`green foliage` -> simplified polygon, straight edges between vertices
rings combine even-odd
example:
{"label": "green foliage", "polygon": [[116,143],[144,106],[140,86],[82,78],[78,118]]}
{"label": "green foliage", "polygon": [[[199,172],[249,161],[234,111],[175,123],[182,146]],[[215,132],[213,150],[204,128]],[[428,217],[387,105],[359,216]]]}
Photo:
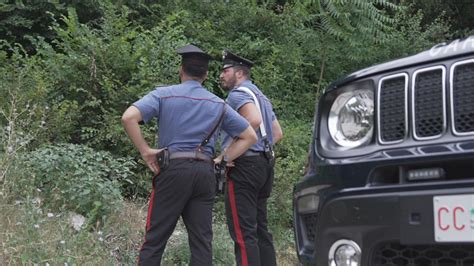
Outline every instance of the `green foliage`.
{"label": "green foliage", "polygon": [[120,187],[125,183],[130,181],[132,174],[131,170],[134,166],[134,162],[124,158],[114,158],[109,152],[97,152],[85,146],[68,144],[48,146],[36,150],[24,156],[25,165],[31,171],[30,176],[23,176],[29,180],[22,180],[16,192],[25,197],[35,189],[39,191],[39,195],[44,201],[47,207],[53,210],[61,210],[65,208],[88,217],[90,224],[101,219],[112,211],[120,208],[121,198]]}
{"label": "green foliage", "polygon": [[431,0],[408,0],[406,2],[409,7],[409,15],[417,15],[421,10],[424,15],[421,21],[420,26],[428,28],[442,15],[444,20],[449,22],[452,26],[451,34],[453,35],[453,38],[462,38],[474,33],[474,22],[471,17],[474,11],[474,1],[453,1]]}
{"label": "green foliage", "polygon": [[275,169],[275,177],[272,195],[269,201],[269,220],[273,229],[279,228],[284,231],[284,228],[291,228],[292,224],[292,184],[296,183],[303,175],[303,171],[307,158],[308,147],[311,140],[311,124],[303,121],[294,121],[291,123],[288,121],[281,121],[282,125],[284,137],[281,142],[277,144],[275,152],[277,157],[277,163]]}
{"label": "green foliage", "polygon": [[0,62],[5,63],[0,65],[0,97],[0,143],[0,184],[12,183],[8,179],[10,168],[15,165],[19,153],[37,146],[47,139],[47,125],[48,111],[45,105],[44,97],[50,87],[44,71],[38,64],[38,60],[27,57],[25,51],[19,46],[11,46],[5,43],[0,43],[1,46],[9,51],[11,56],[7,56],[7,52],[0,52]]}
{"label": "green foliage", "polygon": [[12,3],[2,3],[0,5],[0,39],[7,40],[12,43],[21,43],[28,52],[34,52],[34,47],[27,37],[36,37],[41,36],[50,41],[55,38],[54,32],[47,29],[51,22],[51,17],[46,15],[47,11],[51,14],[55,13],[58,14],[57,6],[47,1],[38,1],[34,3],[25,4],[21,3],[23,1],[8,1]]}
{"label": "green foliage", "polygon": [[335,0],[308,0],[304,1],[295,1],[299,8],[306,9],[308,16],[308,22],[312,24],[315,28],[337,38],[353,43],[353,41],[363,39],[374,40],[382,44],[385,40],[386,32],[395,21],[394,19],[387,15],[387,11],[395,10],[399,10],[398,6],[386,0],[351,0],[347,1]]}

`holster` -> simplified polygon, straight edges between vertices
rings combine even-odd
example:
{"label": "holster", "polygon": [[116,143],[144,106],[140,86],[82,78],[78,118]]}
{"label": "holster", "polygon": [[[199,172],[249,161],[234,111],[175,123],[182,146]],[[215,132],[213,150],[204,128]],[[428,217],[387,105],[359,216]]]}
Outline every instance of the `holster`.
{"label": "holster", "polygon": [[166,148],[164,148],[161,152],[156,155],[157,157],[157,161],[160,168],[162,170],[166,169],[169,164],[170,158],[169,150]]}
{"label": "holster", "polygon": [[227,162],[223,161],[220,162],[222,163],[216,164],[215,163],[214,170],[214,171],[216,179],[216,194],[223,194],[225,190],[225,185],[226,179],[225,175],[226,167]]}
{"label": "holster", "polygon": [[275,155],[273,150],[271,146],[267,143],[266,142],[264,156],[269,162],[273,167],[275,163]]}

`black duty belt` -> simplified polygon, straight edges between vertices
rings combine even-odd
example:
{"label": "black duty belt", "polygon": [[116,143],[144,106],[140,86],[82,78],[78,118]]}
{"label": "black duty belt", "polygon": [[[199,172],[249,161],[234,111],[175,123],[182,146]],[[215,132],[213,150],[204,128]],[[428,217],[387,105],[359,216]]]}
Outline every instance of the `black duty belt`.
{"label": "black duty belt", "polygon": [[264,154],[264,152],[262,151],[257,151],[247,150],[245,153],[240,156],[241,157],[259,156],[265,155]]}
{"label": "black duty belt", "polygon": [[212,161],[211,157],[201,152],[194,152],[190,151],[188,152],[174,152],[170,153],[169,159],[171,160],[174,159],[192,159],[205,161],[210,162]]}

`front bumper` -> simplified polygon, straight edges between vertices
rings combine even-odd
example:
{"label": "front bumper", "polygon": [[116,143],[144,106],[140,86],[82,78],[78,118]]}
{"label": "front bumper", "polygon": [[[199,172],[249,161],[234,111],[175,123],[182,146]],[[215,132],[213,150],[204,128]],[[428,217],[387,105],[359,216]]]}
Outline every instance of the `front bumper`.
{"label": "front bumper", "polygon": [[328,256],[331,245],[341,239],[347,239],[355,241],[362,249],[362,265],[374,266],[389,265],[473,265],[474,257],[474,242],[468,243],[439,243],[435,241],[433,196],[451,195],[474,194],[474,180],[461,181],[406,184],[380,187],[368,187],[338,190],[329,187],[316,191],[319,201],[319,207],[317,212],[299,213],[297,209],[297,200],[304,195],[305,191],[312,193],[310,188],[301,189],[295,192],[294,209],[294,222],[296,246],[300,260],[303,264],[320,265],[328,265]]}

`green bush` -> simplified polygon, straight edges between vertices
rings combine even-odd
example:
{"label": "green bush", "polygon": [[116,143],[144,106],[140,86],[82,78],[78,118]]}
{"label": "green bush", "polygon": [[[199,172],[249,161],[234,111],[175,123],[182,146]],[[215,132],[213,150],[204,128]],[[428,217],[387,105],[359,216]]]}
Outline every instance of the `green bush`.
{"label": "green bush", "polygon": [[[280,229],[284,231],[292,226],[292,190],[293,186],[303,175],[303,169],[307,159],[308,146],[311,140],[312,128],[311,123],[303,121],[285,121],[281,121],[284,136],[281,142],[277,144],[275,150],[276,156],[275,177],[272,195],[269,200],[268,208],[269,217],[269,221],[273,229]],[[275,233],[280,234],[280,232]]]}
{"label": "green bush", "polygon": [[[25,156],[25,164],[31,171],[31,182],[18,183],[36,188],[47,207],[53,210],[61,210],[65,208],[88,217],[91,224],[121,206],[122,198],[120,188],[125,183],[130,183],[131,169],[136,165],[132,160],[123,158],[114,158],[110,153],[101,151],[97,152],[90,148],[85,146],[69,144],[47,146],[36,150]],[[20,191],[31,191],[20,186],[16,188]]]}

